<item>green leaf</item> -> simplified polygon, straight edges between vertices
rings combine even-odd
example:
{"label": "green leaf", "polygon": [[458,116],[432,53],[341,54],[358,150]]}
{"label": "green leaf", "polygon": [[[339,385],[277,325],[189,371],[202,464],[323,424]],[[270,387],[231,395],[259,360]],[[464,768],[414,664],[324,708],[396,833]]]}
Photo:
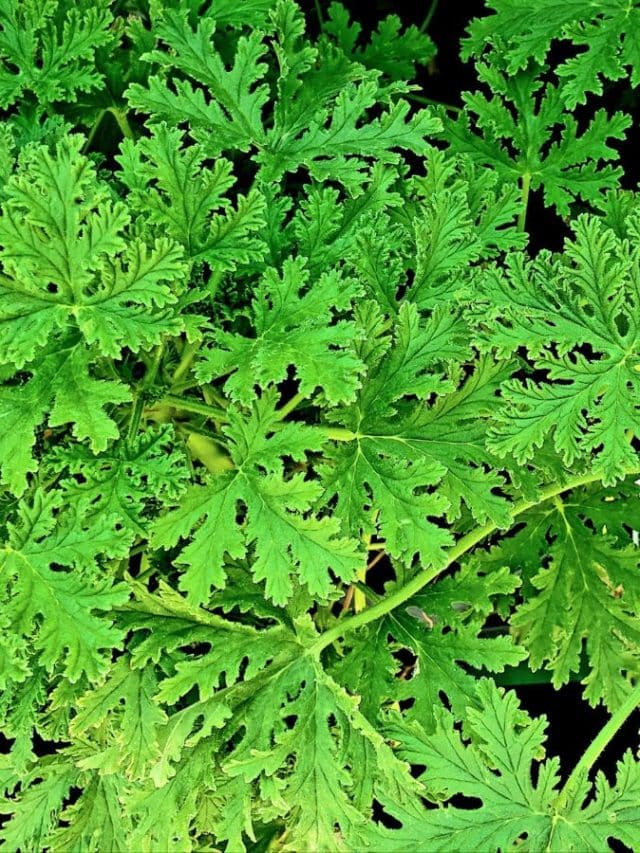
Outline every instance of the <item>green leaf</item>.
{"label": "green leaf", "polygon": [[167,424],[155,429],[148,429],[133,440],[117,442],[108,450],[95,456],[84,447],[59,448],[50,455],[55,467],[58,471],[67,471],[72,476],[61,483],[64,497],[78,507],[83,514],[94,523],[101,517],[114,517],[124,528],[144,536],[149,523],[145,513],[153,500],[154,507],[177,499],[186,488],[188,476],[187,462],[184,452],[177,446],[173,428]]}
{"label": "green leaf", "polygon": [[307,130],[297,139],[292,139],[287,145],[260,155],[257,160],[263,165],[263,180],[277,180],[286,172],[294,171],[303,165],[307,166],[312,176],[318,180],[324,180],[329,177],[339,179],[349,186],[359,181],[361,165],[365,158],[376,157],[383,162],[396,163],[399,159],[394,149],[409,150],[421,155],[427,151],[427,138],[440,130],[440,122],[425,109],[409,117],[409,103],[400,100],[376,120],[362,121],[367,111],[376,104],[379,83],[372,79],[358,84],[349,84],[337,97],[333,108],[313,120]]}
{"label": "green leaf", "polygon": [[[584,696],[592,705],[603,699],[609,707],[616,708],[630,691],[629,681],[640,667],[640,634],[635,616],[640,602],[640,589],[636,577],[640,559],[628,535],[618,543],[598,525],[593,530],[588,504],[583,506],[578,494],[564,504],[559,500],[540,517],[533,515],[530,524],[534,526],[535,536],[528,551],[521,550],[520,564],[527,567],[530,584],[512,619],[512,625],[517,637],[529,649],[531,667],[537,669],[544,665],[553,672],[553,684],[558,687],[569,680],[571,673],[579,670],[583,643],[591,669],[585,681]],[[542,555],[549,552],[551,560],[547,568],[541,566]],[[636,499],[629,497],[629,512],[633,512]],[[544,537],[553,537],[553,545],[548,546]],[[603,497],[596,501],[601,511]]]}
{"label": "green leaf", "polygon": [[635,250],[630,256],[627,245],[594,218],[580,216],[574,224],[575,240],[566,243],[564,264],[550,264],[546,256],[534,263],[524,263],[519,255],[512,259],[507,277],[494,273],[485,278],[487,296],[496,322],[492,343],[505,349],[525,345],[536,359],[536,366],[550,377],[545,383],[512,381],[505,386],[506,405],[499,416],[491,446],[502,456],[513,455],[521,462],[531,458],[534,448],[541,446],[547,435],[553,432],[555,448],[569,466],[579,459],[590,458],[602,469],[605,483],[612,483],[636,462],[637,455],[630,442],[630,435],[639,433],[638,393],[640,389],[638,353],[640,337],[634,312],[639,300]]}
{"label": "green leaf", "polygon": [[469,27],[469,36],[463,43],[463,57],[481,53],[486,47],[494,45],[497,33],[503,43],[501,52],[507,61],[507,71],[511,74],[526,67],[531,57],[540,62],[545,60],[553,43],[558,40],[567,41],[579,51],[560,63],[556,71],[561,80],[563,96],[569,108],[585,103],[588,93],[603,94],[603,79],[617,80],[629,74],[633,87],[640,83],[640,44],[637,37],[640,25],[640,10],[637,3],[618,0],[608,3],[586,5],[575,0],[560,4],[552,0],[541,0],[534,7],[525,0],[491,0],[488,4],[494,11],[493,15],[474,20]]}
{"label": "green leaf", "polygon": [[[379,72],[370,72],[326,47],[318,52],[303,41],[304,23],[299,8],[290,0],[282,0],[275,8],[272,19],[277,33],[273,48],[279,64],[278,95],[272,127],[264,120],[269,93],[265,80],[267,47],[260,29],[238,39],[233,63],[229,69],[212,43],[215,29],[213,18],[203,18],[194,31],[185,14],[167,10],[156,31],[169,50],[153,50],[146,59],[158,63],[166,75],[149,77],[148,89],[135,82],[127,92],[130,106],[151,114],[150,122],[164,121],[174,125],[188,121],[191,135],[213,156],[228,150],[247,151],[254,147],[262,181],[274,181],[304,165],[317,180],[338,179],[350,188],[358,186],[369,157],[389,163],[399,162],[398,149],[422,154],[426,149],[426,137],[438,131],[442,124],[425,109],[409,117],[409,103],[399,100],[374,119],[367,112],[381,102],[388,103],[388,94],[378,83]],[[165,78],[177,70],[183,77],[168,85]],[[396,84],[398,93],[406,91],[404,84]]]}
{"label": "green leaf", "polygon": [[69,729],[75,738],[82,738],[90,729],[99,727],[104,733],[106,719],[113,730],[112,745],[117,747],[116,769],[128,778],[135,780],[145,778],[147,768],[159,757],[158,730],[166,721],[166,715],[153,700],[157,690],[157,679],[152,667],[141,670],[131,669],[126,657],[119,659],[109,672],[103,684],[93,688],[78,699],[75,715]]}
{"label": "green leaf", "polygon": [[[184,663],[177,678],[169,678],[158,694],[162,701],[174,703],[197,682],[200,699],[197,705],[174,713],[167,725],[193,746],[183,754],[175,774],[154,796],[155,804],[171,796],[171,789],[189,763],[194,768],[197,751],[212,750],[211,739],[226,743],[236,734],[232,750],[222,759],[227,788],[235,778],[242,779],[244,795],[257,789],[250,783],[260,781],[260,799],[288,822],[288,849],[353,849],[354,844],[371,842],[394,843],[393,833],[378,829],[368,821],[373,796],[393,812],[396,807],[415,819],[423,812],[411,799],[419,790],[386,744],[358,711],[357,702],[346,694],[310,657],[300,654],[302,647],[290,637],[262,634],[251,645],[248,668],[242,670],[233,662],[247,656],[247,644],[237,645],[232,633],[219,636],[231,653],[228,665],[213,653]],[[228,819],[226,833],[240,833],[246,824],[248,814],[236,798],[233,808],[236,814]],[[215,691],[219,670],[226,667],[225,688]],[[242,721],[229,711],[240,701],[244,707]],[[198,717],[205,722],[189,736]],[[301,635],[309,632],[308,625],[299,624]],[[229,795],[223,789],[219,793],[224,802]],[[231,792],[239,795],[239,787],[231,787]],[[367,767],[368,779],[361,772]],[[201,739],[210,732],[209,741]]]}
{"label": "green leaf", "polygon": [[12,849],[29,849],[43,847],[50,832],[54,827],[71,788],[77,782],[78,772],[72,764],[50,756],[38,762],[36,770],[32,769],[22,781],[23,790],[18,800],[1,799],[0,804],[11,807],[13,817],[0,829],[0,839]]}
{"label": "green leaf", "polygon": [[229,332],[220,332],[215,336],[214,345],[199,362],[196,369],[197,377],[203,382],[232,373],[223,386],[232,399],[247,404],[256,398],[255,384],[265,387],[286,379],[288,368],[294,366],[300,393],[308,397],[320,388],[329,402],[336,403],[352,399],[359,384],[358,373],[363,367],[352,348],[356,332],[353,322],[337,318],[341,312],[349,308],[358,291],[355,281],[342,278],[337,272],[327,273],[311,284],[303,259],[289,258],[284,264],[281,277],[275,269],[269,269],[263,276],[252,303],[255,334],[252,338]]}
{"label": "green leaf", "polygon": [[365,260],[356,260],[362,251],[364,235],[370,228],[374,235],[371,239],[375,244],[374,250],[382,251],[390,237],[390,226],[387,218],[377,215],[403,204],[402,196],[396,191],[397,177],[396,168],[376,163],[362,183],[360,192],[353,198],[349,197],[342,199],[338,189],[321,185],[312,184],[307,188],[308,196],[301,199],[291,225],[295,238],[296,251],[305,257],[312,277],[329,271],[343,260],[351,259],[360,273]]}
{"label": "green leaf", "polygon": [[211,743],[204,742],[186,753],[178,767],[174,776],[163,785],[158,786],[150,779],[136,787],[130,799],[130,810],[135,822],[135,828],[128,838],[132,844],[142,849],[152,849],[177,851],[187,849],[191,845],[190,830],[198,815],[202,794],[212,788],[212,769],[215,757]]}
{"label": "green leaf", "polygon": [[612,140],[623,140],[631,119],[623,113],[615,113],[610,117],[602,110],[597,111],[581,133],[576,119],[565,111],[560,90],[550,84],[543,84],[540,75],[541,68],[534,66],[510,75],[504,68],[501,61],[492,53],[489,64],[481,63],[477,65],[480,80],[490,88],[489,98],[480,92],[464,94],[465,110],[456,120],[446,119],[445,135],[453,151],[466,154],[479,166],[496,170],[501,177],[512,182],[526,181],[534,191],[542,187],[546,206],[554,206],[563,217],[569,213],[571,204],[578,200],[593,204],[601,202],[605,192],[616,187],[622,171],[608,163],[618,158],[618,152],[611,145]]}
{"label": "green leaf", "polygon": [[218,153],[230,148],[246,151],[253,144],[263,142],[265,134],[261,114],[268,97],[268,88],[262,81],[268,66],[262,61],[266,51],[260,30],[239,38],[233,66],[228,70],[217,51],[212,50],[211,40],[215,30],[215,20],[209,17],[202,18],[194,31],[188,21],[187,15],[178,11],[167,10],[157,25],[156,34],[171,50],[172,54],[156,49],[144,58],[168,70],[174,68],[186,75],[194,78],[211,92],[212,99],[206,102],[202,93],[186,80],[177,80],[174,93],[160,77],[150,77],[148,91],[136,83],[128,89],[129,103],[136,109],[153,111],[155,120],[164,119],[170,124],[188,119],[198,128],[206,128],[209,139],[208,151]]}
{"label": "green leaf", "polygon": [[433,309],[444,301],[463,300],[470,297],[474,290],[473,266],[476,261],[494,256],[500,250],[523,247],[525,238],[515,230],[515,221],[520,209],[520,196],[513,187],[501,186],[496,174],[478,169],[471,158],[459,156],[452,157],[432,148],[426,157],[427,175],[423,178],[414,177],[411,184],[411,196],[405,208],[407,218],[411,215],[411,230],[416,256],[413,280],[406,295],[422,309]]}
{"label": "green leaf", "polygon": [[[178,564],[188,566],[179,583],[192,603],[207,603],[212,586],[225,587],[225,556],[242,560],[251,546],[254,551],[252,572],[256,581],[266,581],[265,594],[281,605],[292,596],[294,576],[317,597],[326,598],[332,589],[328,568],[344,580],[350,580],[361,566],[362,558],[354,541],[339,538],[339,523],[337,518],[316,516],[311,510],[321,493],[319,483],[305,480],[303,475],[284,476],[281,456],[287,454],[297,461],[305,460],[306,451],[321,449],[324,438],[312,428],[294,424],[282,424],[274,408],[274,394],[267,394],[255,404],[251,415],[247,419],[236,409],[229,409],[230,423],[224,428],[235,470],[209,479],[205,485],[191,487],[177,508],[156,521],[152,537],[155,547],[172,547],[195,530],[192,540],[177,558]],[[238,508],[245,506],[242,522],[238,524]]]}
{"label": "green leaf", "polygon": [[[332,453],[333,465],[322,468],[328,494],[337,496],[336,512],[354,534],[380,532],[389,554],[408,563],[417,552],[424,564],[438,566],[444,558],[442,549],[450,542],[447,532],[428,519],[448,512],[451,517],[458,517],[463,498],[480,521],[491,517],[503,526],[508,523],[508,509],[503,499],[491,492],[503,483],[497,473],[486,474],[481,466],[491,458],[484,446],[485,431],[482,419],[490,409],[500,374],[488,363],[458,391],[449,395],[453,385],[444,379],[437,365],[450,354],[455,358],[458,336],[466,333],[460,317],[445,310],[437,312],[421,326],[414,306],[406,302],[399,311],[395,345],[372,373],[355,406],[340,415],[353,433],[351,442],[339,445]],[[404,402],[404,395],[415,395],[422,401],[435,391],[442,396],[433,406]],[[432,487],[441,484],[441,488],[434,492]]]}
{"label": "green leaf", "polygon": [[30,361],[47,340],[70,327],[79,329],[87,345],[103,355],[118,357],[125,345],[135,351],[158,343],[163,334],[179,332],[182,327],[169,308],[177,299],[169,284],[180,282],[185,271],[179,246],[166,239],[158,239],[152,249],[139,239],[127,240],[124,232],[131,220],[123,203],[110,201],[107,187],[99,181],[90,161],[80,152],[84,142],[81,136],[70,136],[58,143],[53,157],[44,146],[32,149],[20,168],[7,182],[0,220],[0,257],[7,273],[0,281],[0,338],[5,346],[3,361],[19,368]]}
{"label": "green leaf", "polygon": [[[0,281],[0,362],[15,369],[3,372],[4,383],[0,393],[0,417],[2,421],[3,476],[19,494],[24,487],[26,474],[36,469],[30,454],[36,428],[47,415],[50,427],[71,423],[77,439],[90,438],[93,451],[103,451],[119,431],[106,408],[130,400],[130,394],[122,382],[103,378],[93,363],[105,357],[119,358],[124,348],[135,351],[159,344],[164,335],[178,334],[184,327],[175,307],[185,270],[179,245],[165,238],[158,238],[152,248],[138,238],[128,239],[129,215],[121,202],[111,202],[107,186],[99,180],[90,161],[81,153],[82,136],[70,136],[57,143],[54,156],[43,146],[32,147],[6,185],[0,220],[0,257],[4,271]],[[17,370],[33,374],[26,383]]]}
{"label": "green leaf", "polygon": [[212,169],[205,167],[206,152],[201,145],[184,146],[184,133],[176,128],[170,128],[163,122],[153,128],[151,137],[143,137],[135,143],[126,138],[122,145],[122,153],[117,159],[122,168],[121,178],[131,191],[130,200],[136,210],[182,245],[188,259],[204,259],[219,271],[232,270],[240,263],[259,260],[264,251],[264,245],[258,233],[264,225],[264,201],[258,191],[251,191],[246,198],[240,198],[234,211],[225,195],[235,182],[230,162],[222,158],[217,159]]}
{"label": "green leaf", "polygon": [[111,380],[98,379],[91,375],[87,355],[72,338],[51,348],[25,367],[32,377],[23,384],[4,384],[0,389],[0,448],[2,452],[2,479],[20,496],[26,487],[26,475],[38,469],[31,452],[36,440],[36,430],[50,411],[48,421],[51,427],[72,423],[74,436],[79,439],[89,438],[92,449],[96,452],[106,449],[109,442],[119,436],[117,425],[106,408],[130,400],[130,394],[124,385]]}
{"label": "green leaf", "polygon": [[482,802],[480,806],[465,808],[449,805],[430,813],[423,826],[425,850],[443,851],[462,845],[469,851],[508,849],[526,837],[526,843],[532,850],[567,851],[607,849],[610,837],[632,844],[640,824],[637,800],[640,783],[639,766],[628,751],[617,767],[617,782],[612,787],[601,771],[597,774],[594,799],[585,806],[583,801],[593,789],[586,778],[564,808],[556,805],[560,779],[558,758],[552,758],[538,764],[544,756],[545,717],[533,720],[520,708],[514,692],[506,693],[486,678],[478,683],[478,703],[467,708],[465,739],[455,729],[453,716],[443,708],[437,711],[438,725],[434,735],[426,735],[417,723],[408,725],[392,719],[386,733],[399,742],[399,754],[404,759],[427,767],[421,777],[432,796],[447,799],[458,793]]}
{"label": "green leaf", "polygon": [[270,11],[274,5],[273,0],[243,0],[242,5],[230,0],[217,0],[213,8],[208,10],[208,14],[215,19],[217,25],[236,27],[249,26],[259,28],[264,27]]}
{"label": "green leaf", "polygon": [[81,93],[89,92],[103,84],[104,76],[95,66],[96,52],[106,47],[113,48],[117,42],[112,29],[114,21],[109,2],[102,0],[89,3],[84,0],[71,3],[66,0],[4,0],[2,7],[2,22],[0,30],[0,106],[5,109],[33,94],[42,108],[56,101],[75,101]]}
{"label": "green leaf", "polygon": [[[526,651],[508,636],[488,637],[481,635],[484,623],[494,610],[492,598],[512,593],[519,583],[506,567],[490,574],[476,566],[439,581],[436,586],[411,598],[406,607],[399,608],[347,640],[349,651],[332,672],[335,678],[362,697],[361,710],[372,722],[376,722],[386,703],[410,699],[415,700],[405,713],[405,719],[417,719],[428,732],[434,730],[437,710],[445,700],[457,719],[464,719],[467,705],[474,701],[477,684],[477,671],[503,672],[506,666],[514,666],[526,657]],[[400,649],[408,650],[415,659],[415,665],[402,667],[396,656]]]}
{"label": "green leaf", "polygon": [[[86,528],[77,522],[73,511],[59,515],[55,511],[59,498],[43,497],[37,493],[33,504],[21,504],[19,521],[11,526],[7,543],[0,552],[0,576],[12,586],[12,593],[2,606],[15,631],[29,637],[42,664],[50,671],[60,662],[69,681],[75,681],[84,673],[93,681],[105,670],[112,647],[120,645],[123,634],[98,612],[107,612],[128,599],[128,590],[124,584],[114,584],[108,577],[100,577],[94,568],[97,555],[104,554],[108,557],[122,557],[127,548],[127,541],[105,518],[100,528],[92,527],[90,537]],[[76,568],[68,572],[53,568],[52,564]]]}
{"label": "green leaf", "polygon": [[416,72],[416,65],[426,66],[432,59],[436,51],[434,43],[429,36],[421,32],[415,25],[411,25],[402,30],[402,23],[398,15],[389,15],[378,24],[377,28],[371,35],[369,43],[363,46],[356,46],[361,32],[361,26],[357,22],[351,23],[348,12],[342,3],[332,2],[329,7],[322,31],[331,37],[345,53],[368,68],[381,70],[389,79],[396,81],[413,79]]}
{"label": "green leaf", "polygon": [[125,848],[131,833],[131,823],[128,817],[123,811],[119,797],[121,789],[119,777],[94,773],[84,788],[79,800],[63,809],[60,816],[65,822],[65,826],[58,826],[49,838],[51,846],[62,853],[77,853],[81,851],[115,850]]}

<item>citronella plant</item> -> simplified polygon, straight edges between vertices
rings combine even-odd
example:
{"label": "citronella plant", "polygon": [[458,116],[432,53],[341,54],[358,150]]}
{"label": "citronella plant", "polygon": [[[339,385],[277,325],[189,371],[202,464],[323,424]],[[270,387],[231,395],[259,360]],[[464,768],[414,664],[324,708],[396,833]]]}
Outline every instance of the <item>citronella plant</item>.
{"label": "citronella plant", "polygon": [[[603,750],[640,703],[640,571],[637,545],[640,412],[640,203],[615,160],[632,119],[602,106],[601,96],[613,80],[631,104],[640,80],[640,2],[493,0],[462,42],[463,57],[476,63],[478,91],[464,93],[461,111],[442,106],[412,81],[435,57],[427,6],[422,28],[389,16],[369,36],[338,2],[301,8],[292,0],[3,0],[0,4],[0,525],[0,688],[2,840],[7,851],[507,851],[590,851],[640,847],[640,765],[632,748],[620,756],[615,775],[595,773]],[[556,688],[581,678],[585,703],[605,705],[611,717],[574,768],[545,755],[545,717],[531,718],[500,682],[504,671],[544,673]],[[567,239],[531,249],[527,211],[534,197]]]}

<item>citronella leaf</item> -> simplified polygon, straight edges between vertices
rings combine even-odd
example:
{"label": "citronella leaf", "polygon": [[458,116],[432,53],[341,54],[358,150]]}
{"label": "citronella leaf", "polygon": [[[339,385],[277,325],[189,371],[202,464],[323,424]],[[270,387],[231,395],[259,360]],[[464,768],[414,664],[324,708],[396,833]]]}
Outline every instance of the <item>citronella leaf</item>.
{"label": "citronella leaf", "polygon": [[141,139],[135,144],[130,140],[124,141],[119,161],[122,166],[122,178],[130,189],[132,204],[152,222],[181,244],[188,258],[205,260],[219,271],[235,268],[237,264],[259,259],[265,250],[259,233],[264,223],[264,202],[260,194],[254,191],[245,198],[240,198],[234,211],[225,195],[235,182],[230,161],[217,159],[213,171],[202,167],[207,154],[201,146],[184,147],[183,133],[163,123],[153,128],[151,137]]}
{"label": "citronella leaf", "polygon": [[[319,485],[299,475],[283,477],[281,456],[286,453],[303,460],[307,451],[320,449],[324,441],[322,434],[302,425],[282,424],[274,411],[272,394],[268,394],[255,404],[251,416],[246,418],[238,411],[230,411],[232,419],[225,431],[235,469],[212,478],[204,485],[191,487],[177,508],[158,520],[154,528],[153,541],[157,546],[172,547],[196,529],[192,540],[178,557],[178,563],[188,566],[179,585],[194,603],[208,602],[212,585],[221,587],[225,585],[224,557],[242,558],[250,547],[256,550],[252,570],[257,581],[265,580],[265,593],[277,603],[284,603],[293,593],[292,575],[315,595],[325,598],[331,590],[328,568],[347,581],[363,563],[354,541],[339,537],[340,525],[336,518],[316,516],[311,509],[321,493]],[[246,509],[245,523],[239,523],[238,508],[242,504]],[[223,537],[215,531],[225,530]]]}
{"label": "citronella leaf", "polygon": [[461,845],[470,850],[506,849],[525,836],[532,849],[553,851],[606,849],[610,837],[626,842],[635,836],[639,815],[634,801],[639,787],[638,766],[628,751],[618,765],[616,785],[611,785],[600,771],[597,776],[594,799],[585,806],[583,801],[593,786],[585,779],[576,793],[565,806],[556,806],[560,776],[559,760],[555,757],[543,761],[546,719],[542,717],[532,720],[520,707],[514,692],[505,693],[486,679],[478,683],[478,703],[467,708],[465,738],[454,728],[452,715],[443,709],[437,711],[438,724],[434,735],[426,735],[418,724],[408,725],[391,722],[387,729],[388,735],[400,742],[399,754],[411,763],[427,765],[422,777],[432,795],[448,799],[456,792],[481,801],[481,805],[466,809],[451,805],[438,809],[424,825],[425,849],[438,851]]}
{"label": "citronella leaf", "polygon": [[[22,504],[19,521],[10,528],[9,540],[2,550],[2,573],[13,580],[13,592],[2,608],[19,632],[31,637],[35,649],[43,666],[50,670],[57,664],[62,664],[66,677],[75,682],[83,673],[93,680],[106,668],[106,651],[120,643],[122,635],[109,620],[98,615],[125,601],[128,597],[128,589],[122,584],[116,584],[95,572],[95,560],[98,553],[112,557],[124,555],[127,547],[127,540],[105,519],[100,530],[94,529],[91,537],[73,513],[55,515],[56,501],[37,495],[32,504]],[[72,570],[54,570],[52,564],[83,569],[82,573]]]}
{"label": "citronella leaf", "polygon": [[276,104],[274,126],[267,128],[264,115],[269,93],[265,81],[267,49],[261,30],[239,38],[233,63],[228,69],[217,50],[211,46],[216,24],[212,18],[204,18],[194,29],[185,15],[168,10],[156,30],[165,44],[171,48],[171,53],[157,50],[147,56],[168,72],[175,69],[185,76],[170,86],[161,76],[150,77],[148,89],[136,83],[128,89],[129,103],[137,109],[153,113],[152,121],[164,120],[173,124],[188,120],[192,136],[214,155],[233,149],[244,151],[256,148],[263,181],[274,181],[304,165],[316,179],[337,178],[349,186],[357,185],[369,157],[397,163],[397,149],[424,153],[427,137],[440,129],[440,122],[425,109],[409,117],[409,103],[400,100],[373,120],[366,113],[384,98],[377,80],[379,72],[366,72],[360,67],[338,62],[331,53],[323,53],[316,69],[312,65],[316,52],[298,45],[304,27],[298,7],[289,0],[281,0],[273,14],[280,40],[275,48],[281,65],[280,94],[287,99],[286,113]]}
{"label": "citronella leaf", "polygon": [[627,520],[637,516],[637,488],[624,485],[620,494],[615,491],[576,492],[573,498],[563,501],[557,498],[554,505],[526,515],[526,524],[515,536],[515,540],[496,548],[490,559],[523,574],[522,600],[511,619],[515,635],[530,652],[530,667],[551,669],[554,685],[561,686],[579,669],[584,648],[589,671],[585,681],[585,697],[594,705],[602,699],[612,708],[618,707],[630,690],[628,678],[638,671],[640,636],[635,615],[640,595],[636,575],[639,557],[628,533],[614,528],[610,531],[603,527],[601,512],[611,503],[614,512],[625,504]]}
{"label": "citronella leaf", "polygon": [[[0,844],[17,851],[220,853],[326,851],[600,851],[617,844],[640,850],[638,758],[628,751],[608,778],[590,773],[605,746],[612,751],[640,700],[639,549],[640,210],[625,138],[640,76],[639,0],[575,3],[486,0],[485,17],[471,23],[462,56],[474,56],[479,91],[454,69],[451,34],[469,24],[468,13],[431,3],[411,25],[396,14],[358,23],[341,4],[279,0],[0,0],[0,431],[0,813]],[[612,712],[562,786],[559,759],[544,760],[545,719],[533,720],[486,676],[501,683],[549,681],[549,691],[581,678],[582,700]]]}
{"label": "citronella leaf", "polygon": [[531,57],[544,62],[554,41],[563,40],[578,48],[578,52],[561,62],[556,72],[561,79],[564,99],[570,108],[585,102],[587,93],[603,93],[603,78],[616,81],[629,72],[632,85],[637,86],[640,81],[640,47],[637,37],[640,14],[637,4],[618,1],[607,4],[587,5],[577,2],[559,4],[551,0],[544,0],[533,7],[524,0],[492,0],[488,5],[494,10],[494,14],[472,22],[463,49],[464,56],[482,52],[488,45],[493,45],[497,31],[504,43],[501,53],[508,60],[508,72],[512,73],[526,66]]}
{"label": "citronella leaf", "polygon": [[149,523],[145,518],[145,510],[152,500],[156,508],[163,502],[174,500],[185,490],[188,473],[185,454],[175,445],[175,436],[171,426],[165,425],[155,430],[150,430],[131,441],[120,441],[108,450],[96,455],[81,447],[62,450],[51,457],[57,470],[68,471],[71,476],[62,483],[64,498],[83,510],[86,516],[94,519],[105,515],[116,518],[124,527],[143,535]]}
{"label": "citronella leaf", "polygon": [[285,262],[281,276],[273,268],[264,275],[253,300],[255,337],[250,338],[227,332],[218,332],[214,345],[197,367],[197,376],[203,381],[233,373],[223,386],[231,398],[246,404],[255,398],[255,385],[267,386],[285,379],[290,366],[294,366],[301,394],[310,395],[320,388],[332,404],[352,399],[358,386],[358,373],[363,367],[352,348],[357,331],[352,321],[337,319],[336,314],[348,308],[358,293],[357,282],[330,272],[311,282],[303,261],[291,258]]}
{"label": "citronella leaf", "polygon": [[609,117],[602,109],[596,112],[586,128],[580,129],[575,118],[565,112],[560,90],[542,81],[539,68],[533,66],[511,75],[503,69],[501,62],[493,54],[488,64],[480,63],[478,67],[480,79],[492,89],[488,97],[481,92],[465,93],[465,111],[456,119],[446,121],[445,134],[454,151],[469,155],[478,165],[494,169],[503,177],[512,181],[523,181],[534,190],[542,187],[546,206],[555,206],[560,215],[567,215],[573,202],[578,199],[596,205],[605,192],[615,187],[622,171],[609,163],[617,159],[618,153],[610,142],[623,139],[630,122],[629,117],[618,112]]}
{"label": "citronella leaf", "polygon": [[[565,264],[523,264],[521,257],[514,258],[508,276],[491,274],[487,279],[487,296],[504,313],[497,323],[495,341],[513,348],[520,342],[530,347],[538,368],[548,372],[549,380],[544,385],[529,381],[508,383],[505,395],[508,402],[491,444],[499,454],[513,453],[519,461],[530,458],[533,448],[539,446],[552,430],[556,447],[568,466],[581,457],[594,455],[603,472],[605,482],[613,482],[637,459],[628,433],[637,433],[639,377],[637,366],[638,328],[632,312],[638,300],[635,255],[629,255],[627,246],[595,219],[582,216],[575,223],[575,240],[567,243]],[[587,358],[580,349],[587,343],[598,358]]]}
{"label": "citronella leaf", "polygon": [[[364,630],[348,641],[350,650],[334,669],[334,677],[361,697],[361,707],[366,716],[375,723],[386,703],[411,698],[416,701],[407,712],[407,718],[418,719],[428,732],[435,726],[436,713],[444,698],[457,717],[464,717],[466,705],[475,697],[477,678],[466,670],[466,665],[498,673],[526,658],[525,649],[514,644],[509,636],[489,637],[478,636],[486,619],[493,611],[492,597],[511,593],[518,583],[506,567],[483,576],[476,567],[443,580],[431,591],[414,596],[406,608],[395,611]],[[411,667],[402,666],[396,656],[400,649],[407,649],[416,659]]]}
{"label": "citronella leaf", "polygon": [[43,107],[55,101],[74,101],[82,93],[95,89],[103,83],[103,75],[95,66],[96,52],[101,48],[114,45],[113,18],[109,3],[104,0],[96,3],[78,2],[70,3],[65,0],[54,0],[50,2],[7,0],[3,4],[0,34],[0,103],[3,110],[32,93]]}

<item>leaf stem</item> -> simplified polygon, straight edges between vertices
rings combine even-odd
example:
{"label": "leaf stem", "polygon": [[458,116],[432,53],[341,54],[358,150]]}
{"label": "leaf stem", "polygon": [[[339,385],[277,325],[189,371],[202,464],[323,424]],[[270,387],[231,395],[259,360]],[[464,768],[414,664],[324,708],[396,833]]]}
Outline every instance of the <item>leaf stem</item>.
{"label": "leaf stem", "polygon": [[337,441],[353,441],[358,438],[358,434],[345,428],[339,427],[328,427],[322,426],[320,428],[328,438]]}
{"label": "leaf stem", "polygon": [[555,801],[555,807],[558,812],[565,809],[570,799],[574,797],[603,751],[627,719],[640,704],[640,683],[631,692],[619,708],[615,711],[590,744],[574,768]]}
{"label": "leaf stem", "polygon": [[180,360],[173,374],[171,381],[172,388],[182,378],[189,369],[192,363],[194,358],[198,351],[202,341],[198,340],[199,341],[185,343],[184,347],[182,351]]}
{"label": "leaf stem", "polygon": [[83,153],[87,152],[107,111],[106,109],[101,109],[92,125],[89,129],[89,131],[86,137],[86,140],[82,150]]}
{"label": "leaf stem", "polygon": [[439,4],[439,0],[432,0],[431,4],[428,11],[419,28],[419,32],[423,33],[426,31],[434,16],[437,10]]}
{"label": "leaf stem", "polygon": [[122,134],[125,138],[132,139],[134,138],[134,133],[129,123],[126,111],[124,111],[117,107],[114,106],[107,109],[114,118]]}
{"label": "leaf stem", "polygon": [[324,19],[321,6],[320,0],[314,0],[314,4],[319,26],[320,32],[324,32]]}
{"label": "leaf stem", "polygon": [[425,96],[410,92],[403,95],[404,98],[426,105],[441,107],[448,111],[458,114],[462,112],[462,107],[429,98]]}
{"label": "leaf stem", "polygon": [[196,400],[173,394],[168,394],[161,400],[159,405],[165,404],[177,409],[202,415],[208,418],[219,420],[227,420],[227,416],[224,410]]}
{"label": "leaf stem", "polygon": [[517,223],[517,229],[520,233],[525,231],[526,218],[531,180],[531,175],[529,172],[525,172],[522,176],[521,187],[521,209]]}
{"label": "leaf stem", "polygon": [[298,392],[293,396],[281,407],[277,410],[278,419],[282,420],[288,416],[300,403],[306,399],[306,395],[300,392]]}
{"label": "leaf stem", "polygon": [[[471,531],[460,539],[450,550],[443,565],[426,569],[416,575],[406,584],[394,593],[383,599],[375,605],[341,622],[322,634],[314,644],[308,648],[309,653],[316,656],[338,639],[346,634],[382,617],[404,603],[447,569],[481,541],[499,529],[495,523],[491,522]],[[601,480],[603,476],[601,472],[591,472],[570,478],[564,483],[551,485],[542,490],[537,500],[523,500],[515,505],[512,512],[512,520],[528,510],[566,491]],[[640,467],[625,472],[625,476],[640,474]]]}
{"label": "leaf stem", "polygon": [[128,441],[133,440],[137,434],[145,405],[146,397],[146,393],[155,380],[161,363],[164,352],[164,343],[160,343],[155,349],[152,361],[142,382],[140,389],[135,397],[128,429],[127,434]]}

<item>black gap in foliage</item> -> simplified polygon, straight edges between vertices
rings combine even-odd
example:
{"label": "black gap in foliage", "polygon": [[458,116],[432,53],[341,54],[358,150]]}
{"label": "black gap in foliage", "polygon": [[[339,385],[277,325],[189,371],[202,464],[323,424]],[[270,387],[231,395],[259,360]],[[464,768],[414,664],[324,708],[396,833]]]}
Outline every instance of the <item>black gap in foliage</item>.
{"label": "black gap in foliage", "polygon": [[[582,700],[583,686],[577,682],[572,682],[557,690],[550,684],[540,684],[522,685],[515,688],[523,707],[533,716],[546,715],[550,721],[547,733],[547,755],[561,755],[563,777],[566,778],[589,745],[610,717],[609,712],[602,705],[592,708]],[[626,749],[635,744],[640,726],[640,709],[631,715],[606,748],[596,766],[604,772],[610,782],[614,781],[616,764]]]}

